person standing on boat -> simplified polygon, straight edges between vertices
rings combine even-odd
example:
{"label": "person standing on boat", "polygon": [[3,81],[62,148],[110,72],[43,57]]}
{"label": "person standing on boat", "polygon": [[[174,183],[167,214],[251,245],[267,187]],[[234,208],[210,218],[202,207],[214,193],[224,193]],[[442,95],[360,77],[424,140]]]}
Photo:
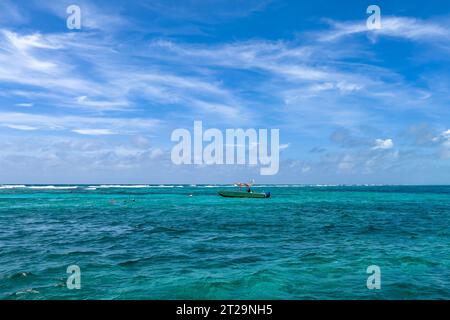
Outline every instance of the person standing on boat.
{"label": "person standing on boat", "polygon": [[250,183],[241,183],[239,182],[234,184],[237,186],[239,186],[240,190],[241,188],[241,187],[245,186],[247,188],[247,192],[250,193],[252,192],[251,189],[252,184]]}

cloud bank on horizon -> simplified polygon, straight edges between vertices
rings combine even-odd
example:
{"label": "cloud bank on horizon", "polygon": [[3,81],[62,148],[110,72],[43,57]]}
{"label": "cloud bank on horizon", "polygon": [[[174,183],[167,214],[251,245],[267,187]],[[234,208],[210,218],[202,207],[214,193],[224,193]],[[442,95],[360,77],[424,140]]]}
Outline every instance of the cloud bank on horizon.
{"label": "cloud bank on horizon", "polygon": [[[450,184],[450,3],[429,0],[425,9],[420,1],[396,2],[381,0],[374,3],[363,1],[317,1],[307,4],[296,1],[231,1],[219,0],[127,1],[19,1],[3,0],[0,6],[0,183],[225,183],[254,178],[262,183],[329,183]],[[238,165],[207,166],[203,165],[177,166],[170,161],[170,133],[177,128],[192,129],[194,120],[200,120],[209,128],[279,128],[282,146],[280,169],[277,175],[260,177],[258,167]],[[66,9],[71,3],[81,7],[81,30],[68,30]],[[381,7],[381,29],[368,30],[366,8],[373,3]]]}

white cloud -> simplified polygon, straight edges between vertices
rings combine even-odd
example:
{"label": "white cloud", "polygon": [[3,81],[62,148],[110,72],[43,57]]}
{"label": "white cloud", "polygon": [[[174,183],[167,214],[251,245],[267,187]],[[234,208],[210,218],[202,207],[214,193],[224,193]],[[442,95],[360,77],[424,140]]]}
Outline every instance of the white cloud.
{"label": "white cloud", "polygon": [[162,149],[158,148],[154,149],[151,150],[150,158],[152,159],[156,159],[162,157],[164,153]]}
{"label": "white cloud", "polygon": [[[372,144],[388,120],[381,108],[389,108],[389,112],[399,112],[427,97],[430,108],[422,108],[421,112],[428,112],[435,117],[440,106],[433,101],[433,95],[393,71],[383,68],[375,53],[348,42],[343,46],[338,41],[350,35],[367,32],[364,20],[361,25],[353,22],[332,24],[332,30],[320,33],[319,39],[337,40],[320,43],[315,39],[309,42],[275,40],[239,41],[230,43],[202,44],[182,43],[160,40],[144,46],[129,47],[131,43],[93,32],[66,32],[51,34],[4,30],[0,35],[0,81],[16,89],[0,92],[1,97],[19,96],[22,101],[34,101],[37,106],[54,107],[50,115],[0,112],[0,125],[19,130],[49,130],[55,140],[59,132],[75,132],[69,137],[81,139],[110,140],[106,136],[114,134],[145,135],[160,124],[158,120],[141,118],[146,113],[178,124],[189,118],[202,116],[236,125],[240,120],[249,126],[252,119],[260,120],[263,125],[277,123],[290,133],[303,130],[307,135],[303,138],[309,143],[309,138],[320,139],[321,129],[337,125],[347,127],[370,124],[379,129],[364,145],[366,155],[350,154],[336,158],[333,169],[344,172],[357,171],[367,167],[374,171],[397,156],[395,149],[388,152],[379,152],[394,148],[393,139],[378,139]],[[384,29],[370,34],[426,41],[439,38],[446,39],[437,23],[422,20],[394,19],[388,17],[382,21]],[[164,154],[161,149],[150,148],[149,140],[136,138],[140,146],[136,150],[121,146],[101,148],[99,162],[120,163],[123,168],[132,165],[132,157],[158,158]],[[450,149],[450,132],[444,131],[436,141],[445,148]],[[79,146],[84,156],[95,154],[97,146]],[[311,167],[303,162],[297,167],[297,172],[307,173]],[[108,25],[99,20],[88,28],[97,29]],[[55,154],[63,153],[73,145],[67,144],[56,150]],[[45,145],[41,145],[42,157],[46,157]],[[403,22],[412,22],[414,28],[404,26]],[[71,107],[70,114],[60,107]],[[290,144],[284,144],[279,147],[285,150]],[[33,106],[23,103],[16,106]]]}
{"label": "white cloud", "polygon": [[[285,78],[289,78],[295,80],[309,81],[326,80],[333,76],[333,71],[319,66],[306,63],[319,51],[318,48],[302,47],[290,42],[278,41],[245,41],[226,44],[202,46],[194,45],[182,44],[166,41],[155,41],[150,44],[150,48],[158,49],[148,53],[151,55],[159,55],[166,50],[177,56],[191,57],[193,63],[215,65],[232,68],[262,70]],[[174,57],[168,55],[169,59]]]}
{"label": "white cloud", "polygon": [[432,141],[439,144],[440,148],[441,148],[440,153],[441,156],[446,159],[450,158],[450,129],[444,131],[438,136],[433,138]]}
{"label": "white cloud", "polygon": [[219,115],[228,119],[243,119],[247,116],[243,112],[239,112],[239,108],[233,106],[220,103],[212,102],[206,102],[199,100],[194,99],[190,101],[191,105],[195,107],[201,114],[208,113]]}
{"label": "white cloud", "polygon": [[30,131],[37,130],[38,128],[26,125],[8,124],[4,124],[3,126],[13,129],[25,131]]}
{"label": "white cloud", "polygon": [[[213,45],[179,44],[165,40],[154,41],[148,47],[135,49],[138,55],[150,63],[143,65],[131,63],[121,50],[114,50],[116,44],[110,39],[83,33],[42,34],[36,33],[22,34],[4,30],[4,43],[0,43],[0,63],[4,62],[5,67],[0,72],[0,82],[9,82],[34,87],[30,95],[38,95],[48,103],[59,107],[68,107],[99,111],[129,111],[138,108],[146,108],[145,104],[164,104],[167,111],[177,108],[177,114],[183,117],[206,116],[223,121],[249,121],[260,116],[260,112],[251,112],[253,106],[260,107],[263,102],[252,98],[252,94],[268,96],[297,110],[286,110],[293,116],[299,111],[304,119],[313,118],[348,124],[363,119],[372,110],[351,110],[338,107],[336,101],[341,96],[359,95],[383,100],[396,99],[406,102],[417,99],[411,98],[420,93],[403,85],[401,80],[394,72],[374,66],[338,61],[341,56],[357,55],[358,51],[329,48],[321,44],[306,45],[293,41],[246,41]],[[261,73],[265,74],[249,87],[231,86],[222,80],[221,73],[216,71],[216,67]],[[310,99],[323,100],[317,104],[331,106],[316,108]],[[177,63],[177,68],[162,68],[173,63]],[[79,68],[80,62],[87,64],[89,68]],[[26,96],[28,89],[22,89],[21,97]],[[396,80],[395,89],[391,85],[389,80]],[[96,76],[86,73],[87,69],[94,71]],[[266,108],[282,107],[276,103]]]}
{"label": "white cloud", "polygon": [[14,105],[17,105],[15,106],[24,107],[32,107],[33,105],[33,103],[18,103]]}
{"label": "white cloud", "polygon": [[311,167],[306,165],[307,166],[303,166],[301,169],[302,173],[306,173],[310,171],[311,169]]}
{"label": "white cloud", "polygon": [[[256,85],[234,89],[236,93],[249,91],[259,96],[269,97],[284,102],[287,107],[283,111],[291,116],[284,120],[289,121],[297,115],[306,121],[315,122],[319,120],[323,122],[327,121],[337,124],[355,124],[369,118],[376,110],[362,106],[356,107],[353,100],[350,104],[342,101],[347,98],[376,99],[378,103],[378,108],[390,107],[394,103],[400,108],[410,108],[424,97],[424,90],[408,83],[394,71],[368,63],[350,62],[349,57],[357,58],[374,56],[374,54],[352,45],[341,46],[321,43],[316,41],[312,44],[306,44],[295,41],[245,41],[213,45],[184,44],[165,40],[152,41],[147,56],[166,61],[189,61],[189,65],[209,72],[218,68],[246,71],[262,75]],[[249,103],[260,105],[265,102],[253,100]],[[281,108],[285,106],[274,105],[273,108]],[[243,102],[249,104],[248,100]]]}
{"label": "white cloud", "polygon": [[446,140],[450,140],[450,129],[447,130],[441,133],[441,137],[442,137]]}
{"label": "white cloud", "polygon": [[8,41],[16,48],[20,51],[24,52],[34,48],[49,49],[57,49],[60,47],[48,40],[51,38],[45,38],[42,34],[38,33],[34,33],[23,36],[8,30],[3,30],[2,32]]}
{"label": "white cloud", "polygon": [[442,132],[437,136],[433,138],[432,139],[433,142],[447,142],[445,141],[450,140],[450,129]]}
{"label": "white cloud", "polygon": [[73,93],[81,92],[93,94],[98,93],[98,85],[89,80],[87,80],[75,72],[74,67],[70,65],[70,55],[64,51],[67,42],[72,36],[69,34],[65,36],[61,36],[43,35],[38,33],[26,34],[24,35],[6,30],[0,30],[0,64],[2,67],[0,70],[0,82],[4,82],[30,86],[54,93],[60,97],[65,97]]}
{"label": "white cloud", "polygon": [[320,33],[318,37],[320,41],[334,41],[339,40],[344,37],[363,33],[367,33],[368,36],[378,36],[378,35],[415,40],[425,41],[438,40],[450,40],[450,36],[448,32],[448,26],[430,21],[409,17],[382,16],[381,25],[381,29],[369,30],[368,29],[364,20],[356,22],[339,22],[331,20],[325,20],[332,26],[332,30]]}
{"label": "white cloud", "polygon": [[[68,178],[70,175],[74,180],[79,175],[93,182],[97,179],[93,177],[92,170],[101,168],[107,171],[112,175],[122,176],[121,170],[132,170],[139,169],[149,172],[143,168],[154,168],[150,171],[161,171],[161,165],[170,165],[170,157],[161,149],[150,146],[138,146],[132,142],[132,136],[125,140],[107,139],[89,135],[77,135],[65,136],[33,135],[25,136],[14,135],[0,141],[0,166],[5,169],[0,171],[2,179],[8,175],[6,168],[24,168],[22,171],[10,176],[17,178],[17,174],[35,178],[40,175],[36,169],[48,169],[47,173],[43,176],[43,180],[48,182],[48,171],[52,173],[54,178],[59,176],[68,179],[67,183],[76,183]],[[128,171],[148,180],[148,176],[140,171]],[[106,177],[101,174],[97,178],[103,179]]]}
{"label": "white cloud", "polygon": [[374,150],[380,150],[378,149],[385,150],[390,149],[394,147],[394,144],[392,139],[384,139],[386,140],[380,139],[376,139],[375,142],[375,146],[371,149]]}
{"label": "white cloud", "polygon": [[[116,44],[110,39],[94,37],[88,33],[39,34],[41,33],[22,34],[3,29],[0,33],[0,53],[0,63],[3,67],[0,71],[0,81],[33,87],[30,95],[38,95],[57,107],[73,107],[91,110],[103,110],[126,111],[133,110],[133,100],[140,99],[150,103],[163,103],[167,105],[179,105],[188,110],[206,112],[238,120],[244,117],[243,104],[238,97],[229,90],[223,87],[221,82],[202,72],[177,73],[172,70],[159,70],[156,63],[144,64],[130,64],[126,62],[128,58],[112,48]],[[21,89],[21,96],[25,96],[31,89]],[[88,69],[95,70],[95,77],[85,71]],[[79,67],[80,63],[84,63],[90,67]],[[18,90],[13,90],[8,94],[15,95]]]}
{"label": "white cloud", "polygon": [[36,5],[45,9],[64,20],[69,16],[66,12],[66,8],[70,5],[75,4],[79,6],[81,10],[81,16],[82,20],[81,28],[84,29],[100,30],[103,32],[110,32],[115,31],[121,28],[126,28],[131,26],[130,22],[118,13],[119,8],[112,5],[102,6],[96,6],[92,1],[78,0],[75,2],[71,0],[61,0],[59,1],[35,1]]}
{"label": "white cloud", "polygon": [[347,154],[342,157],[337,165],[337,169],[339,173],[345,172],[349,172],[353,170],[357,165],[357,163],[358,163],[356,158],[349,154]]}
{"label": "white cloud", "polygon": [[111,135],[116,134],[114,131],[107,129],[74,129],[71,131],[84,135]]}
{"label": "white cloud", "polygon": [[129,102],[125,100],[119,99],[115,101],[101,100],[92,100],[88,98],[90,97],[84,96],[80,96],[75,99],[75,103],[80,106],[87,107],[94,109],[103,110],[124,110],[128,109],[129,103]]}
{"label": "white cloud", "polygon": [[290,144],[291,143],[286,143],[288,144],[280,144],[279,148],[280,150],[284,150],[288,148],[289,148]]}
{"label": "white cloud", "polygon": [[94,126],[103,128],[96,134],[104,134],[121,133],[128,134],[140,132],[148,133],[155,130],[160,126],[162,122],[156,119],[136,118],[117,118],[107,117],[61,116],[44,115],[12,112],[0,112],[0,124],[8,125],[12,123],[15,125],[34,127],[47,130],[69,130],[71,131],[78,130],[77,133],[82,134],[96,133]]}

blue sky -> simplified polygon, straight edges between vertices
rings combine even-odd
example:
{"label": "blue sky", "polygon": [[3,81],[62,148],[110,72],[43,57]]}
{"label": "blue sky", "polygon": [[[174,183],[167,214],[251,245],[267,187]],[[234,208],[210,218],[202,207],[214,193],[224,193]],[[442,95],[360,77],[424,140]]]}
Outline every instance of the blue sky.
{"label": "blue sky", "polygon": [[[449,184],[450,178],[450,1],[421,1],[236,1],[232,0],[136,1],[19,1],[1,0],[0,6],[0,183],[226,183],[254,178],[257,183],[380,184]],[[279,128],[282,147],[279,174],[272,176],[259,176],[259,167],[238,165],[206,166],[175,166],[170,159],[170,133],[177,128],[192,129],[194,120],[202,120],[205,128]],[[66,7],[71,4],[79,5],[82,13],[82,30],[69,30],[66,26]],[[366,9],[371,3],[381,7],[382,27],[378,30],[366,30]]]}

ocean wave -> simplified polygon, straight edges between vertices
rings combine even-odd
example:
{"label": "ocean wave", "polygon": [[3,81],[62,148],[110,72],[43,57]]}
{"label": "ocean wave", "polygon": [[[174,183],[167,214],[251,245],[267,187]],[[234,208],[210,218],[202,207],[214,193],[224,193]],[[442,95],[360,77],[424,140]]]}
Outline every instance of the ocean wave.
{"label": "ocean wave", "polygon": [[56,186],[51,185],[47,186],[29,186],[26,188],[35,189],[52,189],[61,190],[76,189],[79,187],[77,186]]}
{"label": "ocean wave", "polygon": [[335,184],[312,184],[314,185],[309,185],[309,187],[336,187],[340,185]]}
{"label": "ocean wave", "polygon": [[1,184],[0,189],[8,189],[21,188],[25,188],[28,186],[24,185],[2,185]]}
{"label": "ocean wave", "polygon": [[32,294],[37,294],[41,293],[39,291],[32,288],[30,288],[28,289],[16,292],[15,295],[27,294],[31,293]]}
{"label": "ocean wave", "polygon": [[151,187],[148,185],[102,185],[98,186],[91,186],[88,188],[146,188]]}
{"label": "ocean wave", "polygon": [[160,185],[94,185],[87,187],[90,188],[176,188],[184,188],[184,186],[182,185],[166,185],[162,184]]}
{"label": "ocean wave", "polygon": [[209,188],[217,188],[222,187],[220,188],[227,187],[234,187],[234,185],[204,185],[200,187]]}

